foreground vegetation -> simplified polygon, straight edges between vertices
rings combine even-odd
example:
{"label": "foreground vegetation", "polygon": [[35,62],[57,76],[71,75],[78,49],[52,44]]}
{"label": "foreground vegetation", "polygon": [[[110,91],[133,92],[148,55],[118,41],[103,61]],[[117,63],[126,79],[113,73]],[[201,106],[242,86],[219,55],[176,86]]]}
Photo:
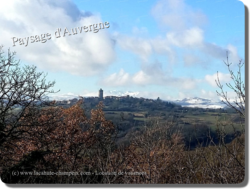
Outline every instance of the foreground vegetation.
{"label": "foreground vegetation", "polygon": [[[46,95],[55,92],[50,89],[54,86],[54,82],[46,83],[45,75],[36,71],[36,67],[29,67],[19,68],[19,63],[14,61],[14,53],[8,52],[7,58],[3,57],[0,48],[0,91],[0,166],[1,179],[6,183],[101,183],[106,184],[115,183],[132,184],[130,183],[149,184],[153,183],[162,184],[170,183],[179,184],[188,183],[211,184],[242,183],[245,177],[245,126],[244,122],[245,100],[241,82],[236,83],[236,89],[239,100],[235,106],[224,96],[226,103],[237,112],[237,114],[218,110],[188,109],[169,103],[163,103],[158,100],[154,103],[140,103],[131,102],[130,109],[119,110],[119,106],[100,102],[98,105],[94,104],[89,105],[80,100],[70,107],[57,106],[55,102],[47,102]],[[224,95],[223,89],[218,80],[218,84],[222,92],[218,94]]]}
{"label": "foreground vegetation", "polygon": [[[198,146],[192,150],[185,148],[184,138],[179,127],[176,127],[176,123],[171,121],[161,122],[156,120],[151,122],[142,129],[136,131],[132,135],[129,145],[116,145],[117,131],[115,125],[111,122],[106,120],[100,103],[96,110],[92,110],[90,119],[86,117],[79,101],[77,104],[69,108],[52,107],[41,110],[41,114],[34,119],[30,120],[22,120],[23,126],[17,129],[24,133],[22,138],[13,140],[5,146],[9,151],[1,151],[3,158],[0,162],[4,164],[2,176],[3,181],[9,183],[239,183],[243,181],[245,168],[244,161],[244,134],[241,133],[237,136],[227,145],[225,141],[226,134],[225,130],[218,121],[218,142],[215,144],[212,136],[207,133],[207,144],[205,148],[198,140]],[[13,171],[40,172],[79,172],[90,173],[90,175],[59,176],[23,175],[12,175]],[[44,126],[35,126],[29,127],[28,124],[38,122]],[[25,113],[30,114],[35,111],[32,108]],[[53,122],[48,122],[54,114]],[[139,175],[132,175],[135,173],[139,173]],[[104,175],[112,173],[114,175]]]}
{"label": "foreground vegetation", "polygon": [[[106,119],[111,120],[117,128],[118,132],[118,136],[117,143],[126,145],[130,143],[132,136],[135,131],[143,130],[145,126],[149,125],[156,120],[162,124],[170,121],[174,122],[176,128],[181,128],[181,132],[186,147],[196,148],[194,147],[198,145],[197,139],[205,141],[207,140],[207,132],[209,131],[211,136],[213,136],[214,140],[218,142],[216,138],[217,126],[218,122],[223,125],[227,124],[228,125],[233,124],[230,126],[226,127],[227,135],[225,139],[227,143],[233,140],[235,132],[241,132],[244,124],[244,119],[231,108],[220,109],[202,108],[193,108],[185,107],[169,102],[163,101],[159,99],[155,100],[131,97],[127,97],[119,100],[115,99],[106,99],[102,100],[103,104],[103,110]],[[89,112],[101,101],[95,98],[91,99],[86,98],[84,101],[82,108],[87,111],[87,116],[90,116]],[[65,108],[70,107],[70,105],[66,105]],[[116,108],[114,108],[114,104],[117,104]]]}

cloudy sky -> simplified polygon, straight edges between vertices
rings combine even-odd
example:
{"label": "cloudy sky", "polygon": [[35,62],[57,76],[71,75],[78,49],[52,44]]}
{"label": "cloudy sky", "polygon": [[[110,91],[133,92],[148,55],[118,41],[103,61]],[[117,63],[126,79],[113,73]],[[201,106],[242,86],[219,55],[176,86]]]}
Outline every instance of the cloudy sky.
{"label": "cloudy sky", "polygon": [[[226,58],[226,52],[229,51],[229,59],[235,69],[240,59],[244,60],[245,40],[245,31],[244,4],[237,0],[115,0],[55,0],[9,0],[1,2],[0,11],[0,44],[4,46],[5,52],[9,48],[17,53],[17,59],[21,59],[21,64],[37,65],[39,71],[48,73],[47,79],[56,81],[55,89],[61,89],[57,96],[72,96],[76,95],[89,96],[97,96],[99,88],[103,88],[104,95],[117,94],[131,94],[139,97],[154,98],[159,97],[166,100],[182,99],[188,97],[199,97],[217,100],[215,79],[218,71],[220,79],[223,83],[230,82],[230,77],[223,62]],[[109,22],[109,28],[103,29],[98,32],[79,32],[78,27],[101,23]],[[26,46],[26,39],[36,35],[40,36],[46,34],[51,34],[51,39],[45,42],[39,41],[33,43],[29,40]],[[55,38],[55,32],[60,28],[62,33],[66,27],[72,34],[72,28],[76,28],[78,33]],[[13,47],[13,40],[24,39],[24,44],[17,41]]]}

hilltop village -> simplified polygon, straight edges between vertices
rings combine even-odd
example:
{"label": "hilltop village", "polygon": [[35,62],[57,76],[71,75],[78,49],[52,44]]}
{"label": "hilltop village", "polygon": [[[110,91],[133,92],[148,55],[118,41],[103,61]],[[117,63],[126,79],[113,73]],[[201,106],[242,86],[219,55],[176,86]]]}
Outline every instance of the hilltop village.
{"label": "hilltop village", "polygon": [[[141,97],[139,98],[133,97],[129,95],[123,96],[105,96],[104,98],[104,93],[102,89],[101,88],[98,92],[98,96],[94,97],[79,97],[82,98],[84,101],[84,103],[89,103],[89,102],[93,103],[97,103],[101,101],[106,102],[111,102],[113,100],[122,101],[120,102],[125,102],[125,101],[129,102],[129,100],[133,99],[137,99],[141,101],[148,102],[154,103],[153,102],[156,100]],[[76,103],[79,99],[80,98],[72,98],[74,99],[64,100],[60,100],[56,101],[56,104],[59,105],[72,105]],[[158,102],[160,100],[159,96],[158,98]]]}

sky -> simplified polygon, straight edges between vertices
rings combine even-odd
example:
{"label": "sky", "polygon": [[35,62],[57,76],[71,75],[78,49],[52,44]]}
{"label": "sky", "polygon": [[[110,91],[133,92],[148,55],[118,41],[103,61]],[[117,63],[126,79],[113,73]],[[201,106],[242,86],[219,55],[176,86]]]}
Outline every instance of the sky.
{"label": "sky", "polygon": [[[227,57],[226,52],[229,51],[229,60],[232,64],[233,70],[237,69],[237,63],[245,57],[245,16],[244,4],[237,0],[112,0],[32,0],[9,0],[1,3],[0,10],[0,44],[4,46],[5,53],[8,48],[17,53],[15,58],[20,59],[21,65],[36,65],[39,71],[48,73],[47,81],[57,81],[53,89],[61,91],[50,98],[70,98],[76,96],[97,96],[100,88],[104,89],[104,96],[111,95],[132,95],[138,97],[150,98],[155,99],[159,97],[164,100],[174,100],[195,97],[206,98],[215,101],[220,100],[216,93],[217,87],[215,81],[218,72],[220,80],[223,84],[231,81],[228,71],[223,62]],[[80,27],[109,22],[109,27],[101,29],[97,32],[91,31],[85,32],[83,28],[80,34]],[[31,35],[40,37],[31,44]],[[55,32],[61,29],[60,37],[56,37]],[[76,29],[77,34],[73,35],[72,30]],[[229,89],[229,94],[233,99],[233,94]]]}

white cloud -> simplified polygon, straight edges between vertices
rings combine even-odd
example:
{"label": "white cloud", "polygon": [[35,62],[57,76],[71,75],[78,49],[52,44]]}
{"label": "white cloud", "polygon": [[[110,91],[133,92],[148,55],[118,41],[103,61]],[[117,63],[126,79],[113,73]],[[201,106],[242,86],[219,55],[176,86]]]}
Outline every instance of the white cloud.
{"label": "white cloud", "polygon": [[145,85],[150,84],[154,82],[158,82],[155,80],[158,78],[154,78],[154,80],[152,80],[153,78],[145,73],[145,72],[141,70],[135,74],[134,75],[132,78],[133,83],[136,84],[141,85]]}
{"label": "white cloud", "polygon": [[213,101],[217,101],[215,102],[219,101],[219,98],[216,92],[214,91],[209,91],[202,89],[200,93],[199,97],[204,98],[211,99]]}
{"label": "white cloud", "polygon": [[199,64],[203,64],[204,66],[207,61],[204,60],[200,57],[192,53],[186,53],[188,54],[183,54],[183,59],[185,66],[193,66]]}
{"label": "white cloud", "polygon": [[121,86],[125,86],[129,85],[131,78],[130,79],[130,74],[125,72],[122,68],[118,73],[114,73],[107,77],[105,80],[101,81],[102,84],[108,86],[115,86],[113,87]]}
{"label": "white cloud", "polygon": [[152,45],[151,45],[149,40],[140,38],[127,36],[121,35],[115,35],[116,41],[121,48],[125,50],[131,51],[136,54],[140,56],[143,59],[141,60],[147,61],[148,57],[151,55],[153,48],[152,50]]}
{"label": "white cloud", "polygon": [[181,32],[168,32],[165,37],[146,38],[129,36],[121,35],[117,34],[116,33],[115,38],[118,44],[121,48],[125,50],[130,51],[139,56],[143,62],[147,62],[149,58],[153,53],[161,55],[165,55],[168,59],[168,62],[172,63],[176,63],[177,59],[177,54],[175,47],[186,48],[191,48],[195,49],[200,48],[203,44],[203,31],[199,28],[194,27],[183,31]]}
{"label": "white cloud", "polygon": [[[55,32],[58,28],[62,28],[62,33],[66,27],[71,33],[71,29],[83,26],[87,26],[103,22],[100,16],[85,12],[80,11],[70,0],[54,1],[44,0],[46,1],[34,1],[28,0],[24,1],[18,0],[10,0],[0,6],[0,24],[3,28],[0,32],[0,41],[6,48],[11,47],[11,51],[16,51],[18,56],[21,60],[48,70],[59,71],[65,71],[77,75],[93,75],[101,72],[113,62],[115,58],[114,44],[109,35],[107,29],[101,30],[97,33],[90,32],[86,33],[83,31],[75,35],[68,36],[57,38],[54,37]],[[17,44],[14,48],[12,42],[12,37],[16,37],[21,38],[44,34],[46,33],[50,33],[52,38],[45,43],[38,42],[34,43],[30,43],[26,46]]]}
{"label": "white cloud", "polygon": [[144,64],[142,65],[142,69],[133,74],[128,73],[121,69],[118,73],[114,73],[110,75],[105,78],[102,78],[99,82],[102,86],[111,87],[121,87],[128,86],[133,87],[131,86],[140,87],[146,87],[151,85],[168,87],[179,88],[183,90],[187,90],[194,89],[200,81],[192,78],[182,77],[177,77],[171,76],[171,74],[163,70],[162,65],[159,61],[154,63],[148,64]]}
{"label": "white cloud", "polygon": [[182,31],[184,32],[170,32],[166,34],[166,39],[167,41],[175,46],[180,47],[196,47],[196,48],[201,46],[203,42],[203,32],[200,28],[196,27],[195,27]]}
{"label": "white cloud", "polygon": [[199,10],[194,9],[186,4],[184,0],[159,0],[152,9],[151,12],[153,16],[159,24],[161,28],[167,27],[166,33],[164,37],[159,36],[151,38],[137,34],[144,30],[134,27],[132,33],[136,36],[127,36],[119,34],[114,35],[119,46],[123,49],[138,55],[143,62],[147,62],[151,55],[156,54],[166,56],[169,63],[178,63],[179,58],[178,56],[180,51],[188,51],[190,55],[198,52],[200,54],[199,58],[192,56],[186,56],[184,61],[186,65],[193,66],[201,65],[203,67],[209,60],[211,64],[216,60],[225,60],[227,51],[229,51],[232,61],[239,60],[237,50],[234,46],[230,45],[223,47],[213,43],[206,42],[204,39],[204,31],[201,27],[205,24],[207,19],[205,15]]}
{"label": "white cloud", "polygon": [[187,5],[184,0],[161,0],[156,3],[156,5],[152,8],[151,12],[153,16],[162,28],[167,27],[172,30],[179,31],[180,31],[187,28],[195,26],[201,26],[206,23],[207,18],[206,17],[200,10],[196,10]]}
{"label": "white cloud", "polygon": [[[222,61],[226,59],[226,54],[228,50],[229,54],[229,58],[234,62],[238,62],[240,59],[237,50],[237,48],[230,44],[225,47],[222,47],[218,45],[213,43],[205,42],[204,37],[204,32],[201,28],[197,27],[193,27],[180,31],[171,31],[166,33],[165,37],[145,38],[140,37],[128,36],[117,34],[114,37],[118,45],[123,49],[131,52],[137,55],[141,58],[142,62],[148,62],[149,58],[154,54],[160,55],[164,55],[167,59],[167,63],[175,64],[179,63],[180,58],[178,56],[180,55],[180,51],[182,51],[186,54],[183,56],[185,65],[190,66],[195,66],[199,65],[203,67],[209,62],[211,64],[216,60]],[[198,53],[199,57],[193,55]]]}
{"label": "white cloud", "polygon": [[149,39],[151,46],[152,44],[153,52],[160,55],[164,55],[167,56],[169,62],[174,63],[176,61],[176,57],[177,55],[175,51],[176,50],[173,50],[171,45],[170,44],[166,39],[167,38],[156,37],[158,38],[150,39]]}
{"label": "white cloud", "polygon": [[229,54],[228,53],[229,59],[229,61],[233,63],[234,64],[238,64],[240,60],[240,58],[238,54],[237,49],[236,47],[230,44],[227,46],[227,47]]}
{"label": "white cloud", "polygon": [[226,58],[226,53],[227,49],[221,47],[213,43],[204,43],[201,49],[205,54],[210,55],[210,56],[215,58],[218,59]]}
{"label": "white cloud", "polygon": [[216,79],[217,81],[219,77],[219,79],[221,84],[227,83],[230,82],[231,78],[230,74],[225,74],[220,72],[219,71],[217,76],[217,73],[216,73],[212,75],[206,75],[205,77],[205,81],[209,84],[214,87],[217,87],[217,85],[215,81]]}
{"label": "white cloud", "polygon": [[139,28],[135,26],[136,27],[133,27],[132,31],[134,35],[143,35],[148,34],[148,31],[146,27],[143,27]]}
{"label": "white cloud", "polygon": [[77,95],[73,93],[67,93],[65,94],[58,94],[50,95],[49,98],[51,100],[67,100],[75,98],[79,98],[79,95]]}
{"label": "white cloud", "polygon": [[168,61],[173,63],[175,60],[175,56],[176,56],[175,52],[172,48],[171,44],[168,41],[166,37],[157,36],[153,38],[148,37],[147,32],[148,34],[147,28],[143,27],[142,28],[134,27],[132,29],[132,35],[126,35],[118,33],[119,32],[114,32],[113,37],[119,46],[124,50],[129,51],[139,56],[143,62],[148,62],[148,60],[153,53],[154,53],[167,56],[168,60]]}

